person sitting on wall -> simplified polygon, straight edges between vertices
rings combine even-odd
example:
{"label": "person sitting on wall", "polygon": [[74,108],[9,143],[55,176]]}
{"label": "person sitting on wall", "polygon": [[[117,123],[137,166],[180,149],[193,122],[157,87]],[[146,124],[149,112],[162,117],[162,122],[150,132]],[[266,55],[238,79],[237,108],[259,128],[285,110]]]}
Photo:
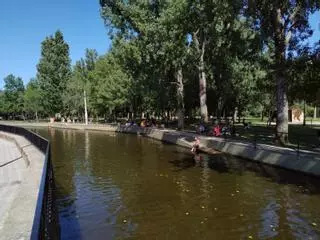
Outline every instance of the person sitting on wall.
{"label": "person sitting on wall", "polygon": [[197,137],[195,137],[194,140],[195,140],[192,147],[191,152],[195,153],[193,154],[198,154],[199,153],[200,139]]}
{"label": "person sitting on wall", "polygon": [[143,119],[140,124],[140,127],[144,127],[142,128],[146,127],[146,120]]}
{"label": "person sitting on wall", "polygon": [[221,128],[218,123],[213,129],[213,135],[217,137],[221,136]]}
{"label": "person sitting on wall", "polygon": [[199,127],[199,133],[202,134],[205,132],[205,127],[203,123],[201,123]]}
{"label": "person sitting on wall", "polygon": [[155,118],[151,118],[151,127],[156,127],[157,125],[156,119]]}
{"label": "person sitting on wall", "polygon": [[128,120],[125,124],[126,128],[127,127],[131,126],[130,120],[129,122]]}
{"label": "person sitting on wall", "polygon": [[226,125],[222,127],[221,130],[221,134],[224,135],[231,135],[230,131],[229,126]]}

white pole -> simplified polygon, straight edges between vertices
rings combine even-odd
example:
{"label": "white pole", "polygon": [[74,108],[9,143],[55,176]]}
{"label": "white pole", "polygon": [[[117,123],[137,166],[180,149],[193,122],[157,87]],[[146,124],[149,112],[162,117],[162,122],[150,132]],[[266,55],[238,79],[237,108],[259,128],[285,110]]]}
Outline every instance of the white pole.
{"label": "white pole", "polygon": [[85,125],[88,125],[88,120],[87,105],[86,96],[86,92],[84,89],[84,103],[85,117]]}

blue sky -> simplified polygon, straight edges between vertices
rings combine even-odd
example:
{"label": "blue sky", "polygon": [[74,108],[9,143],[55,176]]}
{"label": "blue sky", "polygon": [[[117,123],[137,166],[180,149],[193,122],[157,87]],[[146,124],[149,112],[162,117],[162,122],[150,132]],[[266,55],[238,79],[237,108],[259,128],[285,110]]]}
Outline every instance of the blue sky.
{"label": "blue sky", "polygon": [[[77,60],[83,57],[85,48],[95,48],[99,54],[103,54],[109,49],[110,41],[99,12],[99,0],[56,0],[52,1],[46,0],[35,0],[23,1],[1,0],[0,11],[0,28],[1,32],[0,41],[0,90],[3,86],[3,78],[11,73],[17,76],[21,76],[26,84],[32,76],[33,78],[36,74],[36,65],[39,60],[41,43],[47,36],[52,35],[58,28],[62,31],[66,40],[70,47],[70,55],[73,63]],[[314,35],[308,41],[313,42],[320,40],[320,12],[318,12],[309,18],[311,25],[314,30]]]}
{"label": "blue sky", "polygon": [[99,12],[99,0],[35,0],[23,1],[1,0],[0,7],[0,28],[1,32],[0,39],[0,88],[3,88],[3,78],[11,73],[22,77],[25,83],[32,77],[36,76],[36,66],[40,57],[41,43],[47,36],[52,35],[58,28],[62,31],[66,41],[69,45],[70,49],[70,55],[73,62],[84,56],[85,48],[95,48],[99,54],[103,54],[109,49],[110,41],[102,19]]}

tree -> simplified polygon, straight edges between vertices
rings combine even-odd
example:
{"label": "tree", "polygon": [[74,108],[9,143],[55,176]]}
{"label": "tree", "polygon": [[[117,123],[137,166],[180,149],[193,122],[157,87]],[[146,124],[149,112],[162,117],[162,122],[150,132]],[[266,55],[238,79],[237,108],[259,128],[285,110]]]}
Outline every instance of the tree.
{"label": "tree", "polygon": [[23,103],[24,87],[22,79],[20,77],[16,77],[12,74],[9,74],[4,80],[5,83],[4,88],[4,109],[8,113],[14,115],[23,113]]}
{"label": "tree", "polygon": [[94,70],[96,61],[97,61],[98,55],[97,51],[93,49],[86,49],[85,55],[85,59],[82,58],[78,61],[76,63],[73,69],[72,74],[69,80],[66,85],[66,89],[63,95],[63,102],[66,114],[70,114],[73,116],[77,114],[84,110],[84,116],[86,125],[88,122],[88,116],[87,105],[91,103],[87,101],[87,95],[90,99],[91,90],[90,73]]}
{"label": "tree", "polygon": [[[187,38],[187,33],[185,28],[181,27],[187,18],[187,1],[182,0],[168,1],[152,1],[148,2],[144,1],[129,2],[123,1],[109,1],[101,0],[102,14],[106,24],[113,30],[112,36],[136,42],[141,55],[141,60],[142,70],[139,74],[140,79],[143,80],[143,91],[142,100],[150,103],[150,99],[155,100],[154,105],[158,102],[162,103],[164,98],[159,94],[159,89],[154,86],[159,86],[161,90],[167,84],[171,85],[164,88],[167,90],[173,87],[176,89],[176,111],[178,118],[178,128],[182,129],[184,126],[184,88],[183,69],[187,52],[186,42]],[[173,77],[175,81],[165,81],[167,77]]]}
{"label": "tree", "polygon": [[5,106],[4,94],[3,91],[0,90],[0,115],[1,113],[0,117],[1,116],[6,113]]}
{"label": "tree", "polygon": [[195,1],[189,0],[189,30],[192,37],[193,44],[195,51],[195,57],[197,65],[199,84],[200,114],[204,122],[208,122],[207,93],[206,52],[210,52],[207,50],[210,48],[214,55],[226,40],[226,32],[230,31],[230,26],[234,21],[239,9],[232,5],[232,1],[211,1],[213,0]]}
{"label": "tree", "polygon": [[51,116],[52,116],[56,113],[59,113],[63,111],[63,103],[62,96],[71,75],[71,70],[69,54],[69,48],[68,44],[64,40],[63,35],[61,31],[56,31],[55,35],[47,37],[42,43],[41,52],[41,57],[38,65],[37,66],[37,79],[38,79],[41,91],[41,104],[45,112]]}
{"label": "tree", "polygon": [[38,114],[41,109],[42,111],[41,104],[41,94],[39,84],[37,80],[38,79],[31,79],[27,85],[26,88],[24,95],[24,109],[27,113],[28,112],[35,114],[35,117],[38,122]]}
{"label": "tree", "polygon": [[93,82],[93,89],[94,93],[93,98],[94,107],[101,113],[105,113],[113,110],[117,108],[122,106],[128,102],[128,95],[131,81],[129,77],[122,69],[113,56],[110,53],[106,55],[99,58],[96,63],[95,68],[90,74]]}
{"label": "tree", "polygon": [[318,0],[312,1],[291,1],[277,0],[272,2],[265,0],[257,0],[253,1],[246,1],[245,9],[249,16],[255,19],[253,27],[256,29],[260,29],[266,43],[271,42],[274,44],[274,68],[273,68],[276,84],[277,122],[276,131],[277,140],[282,144],[286,143],[288,139],[288,101],[287,90],[288,86],[287,71],[287,57],[291,55],[299,46],[301,42],[312,34],[309,26],[308,19],[309,14],[318,9],[320,4]]}

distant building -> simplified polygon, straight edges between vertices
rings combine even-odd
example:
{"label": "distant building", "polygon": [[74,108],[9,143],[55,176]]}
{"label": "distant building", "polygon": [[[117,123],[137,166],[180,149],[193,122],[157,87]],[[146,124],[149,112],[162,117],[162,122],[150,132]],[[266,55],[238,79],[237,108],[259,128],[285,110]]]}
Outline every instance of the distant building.
{"label": "distant building", "polygon": [[297,106],[292,106],[289,110],[289,122],[296,123],[303,123],[304,118],[304,114],[302,109]]}

